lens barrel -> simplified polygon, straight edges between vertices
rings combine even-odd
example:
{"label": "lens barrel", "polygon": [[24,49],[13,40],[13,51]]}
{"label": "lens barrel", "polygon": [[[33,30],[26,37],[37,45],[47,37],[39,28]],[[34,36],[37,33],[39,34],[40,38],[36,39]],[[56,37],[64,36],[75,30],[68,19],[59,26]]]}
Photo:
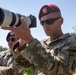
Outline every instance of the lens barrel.
{"label": "lens barrel", "polygon": [[36,27],[36,17],[30,14],[29,16],[22,15],[18,13],[15,13],[5,9],[1,8],[0,9],[0,25],[1,27],[12,26],[10,27],[15,26],[20,26],[21,24],[20,17],[23,17],[26,22],[26,23],[30,28],[35,27]]}

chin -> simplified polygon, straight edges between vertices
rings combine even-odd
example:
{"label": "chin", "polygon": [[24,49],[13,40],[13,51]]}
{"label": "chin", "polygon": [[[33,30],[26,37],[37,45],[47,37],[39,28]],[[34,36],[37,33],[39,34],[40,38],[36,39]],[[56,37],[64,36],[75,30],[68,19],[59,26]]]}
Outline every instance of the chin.
{"label": "chin", "polygon": [[46,33],[47,36],[49,36],[51,35]]}
{"label": "chin", "polygon": [[9,48],[12,49],[11,45]]}

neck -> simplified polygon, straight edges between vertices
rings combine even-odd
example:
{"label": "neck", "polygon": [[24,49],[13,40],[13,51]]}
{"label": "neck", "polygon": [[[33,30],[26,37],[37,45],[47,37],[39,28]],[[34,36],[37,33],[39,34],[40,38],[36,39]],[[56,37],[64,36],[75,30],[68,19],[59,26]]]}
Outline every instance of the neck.
{"label": "neck", "polygon": [[10,53],[12,53],[12,49],[10,49]]}
{"label": "neck", "polygon": [[63,32],[60,32],[55,34],[51,37],[50,35],[51,39],[52,40],[56,39],[63,35]]}

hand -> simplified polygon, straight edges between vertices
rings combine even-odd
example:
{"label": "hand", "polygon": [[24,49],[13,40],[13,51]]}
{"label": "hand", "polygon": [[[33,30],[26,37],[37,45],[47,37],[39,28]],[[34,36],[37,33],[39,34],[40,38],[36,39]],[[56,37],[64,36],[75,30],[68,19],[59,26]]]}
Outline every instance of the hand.
{"label": "hand", "polygon": [[27,44],[31,43],[31,40],[32,42],[34,38],[33,38],[31,34],[30,29],[26,24],[26,23],[23,17],[19,18],[21,19],[22,27],[1,27],[1,29],[8,30],[10,30],[16,34],[14,35],[16,35],[27,43],[29,43]]}

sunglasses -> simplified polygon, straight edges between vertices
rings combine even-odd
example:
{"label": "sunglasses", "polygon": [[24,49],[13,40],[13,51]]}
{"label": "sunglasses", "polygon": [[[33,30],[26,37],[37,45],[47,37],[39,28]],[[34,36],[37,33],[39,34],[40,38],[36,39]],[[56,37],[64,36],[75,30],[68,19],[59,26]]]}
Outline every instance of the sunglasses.
{"label": "sunglasses", "polygon": [[11,41],[14,42],[15,40],[15,38],[9,38],[8,37],[7,42]]}
{"label": "sunglasses", "polygon": [[46,23],[48,25],[52,24],[57,20],[62,17],[56,17],[58,18],[54,18],[45,20],[40,21],[40,23],[43,27],[44,23]]}

